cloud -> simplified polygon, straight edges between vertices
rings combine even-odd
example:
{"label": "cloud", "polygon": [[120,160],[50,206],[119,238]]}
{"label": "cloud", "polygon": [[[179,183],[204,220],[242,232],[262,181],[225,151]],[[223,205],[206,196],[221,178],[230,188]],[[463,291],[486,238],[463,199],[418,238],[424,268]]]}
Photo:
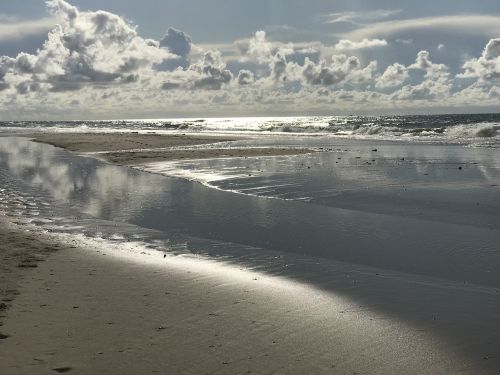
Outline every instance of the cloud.
{"label": "cloud", "polygon": [[254,82],[254,73],[248,70],[240,70],[238,76],[237,80],[239,85],[248,85]]}
{"label": "cloud", "polygon": [[398,100],[403,100],[407,101],[416,100],[432,100],[438,98],[442,99],[449,97],[451,87],[449,83],[442,81],[438,81],[427,80],[417,85],[409,85],[403,86],[401,90],[396,92],[392,94],[392,98]]}
{"label": "cloud", "polygon": [[324,15],[325,23],[330,24],[341,23],[362,24],[367,22],[371,22],[387,18],[400,13],[403,10],[397,9],[399,10],[377,9],[379,10],[365,11],[351,11],[332,13],[325,16]]}
{"label": "cloud", "polygon": [[182,89],[187,90],[221,90],[224,84],[229,84],[233,78],[233,74],[227,69],[219,51],[207,51],[200,59],[185,69],[179,68],[170,73],[164,72],[165,81],[161,87],[164,90]]}
{"label": "cloud", "polygon": [[[406,67],[399,64],[394,64],[395,70],[398,70],[394,76],[396,83],[398,76],[403,80],[399,83],[402,84],[408,77],[410,70],[420,70],[425,72],[424,79],[421,83],[414,85],[405,85],[400,90],[393,93],[392,98],[398,100],[431,100],[437,98],[446,98],[450,96],[451,91],[453,84],[449,70],[447,66],[443,64],[437,64],[432,62],[428,51],[423,50],[418,52],[414,63]],[[387,72],[387,69],[377,82],[377,85],[380,87],[389,82],[389,74],[383,79]]]}
{"label": "cloud", "polygon": [[[448,53],[437,53],[448,65],[434,62],[426,47],[436,51],[439,42],[446,42],[446,52],[454,49],[447,39],[433,40],[430,46],[413,45],[423,48],[412,62],[412,57],[399,52],[410,40],[396,39],[384,51],[380,61],[375,60],[377,49],[390,44],[381,37],[345,38],[335,44],[327,44],[317,41],[294,43],[272,39],[262,30],[244,39],[232,43],[205,45],[195,44],[186,32],[170,28],[160,40],[143,38],[138,34],[136,26],[117,15],[103,11],[82,11],[63,0],[52,0],[48,2],[53,19],[58,22],[47,31],[45,43],[34,53],[32,49],[8,56],[0,56],[0,115],[4,118],[105,117],[152,117],[170,115],[226,115],[296,113],[350,113],[358,107],[361,111],[402,111],[406,109],[439,107],[464,108],[468,105],[497,105],[500,94],[500,38],[490,40],[482,53],[476,52],[476,58],[467,57],[460,76],[453,75],[448,66],[454,66]],[[367,14],[337,14],[336,22],[370,22],[397,14],[393,11]],[[429,23],[452,31],[459,19],[440,17]],[[423,26],[420,19],[411,25],[389,21],[389,32]],[[387,21],[354,30],[366,29]],[[18,26],[20,20],[8,20]],[[405,63],[395,62],[401,57]]]}
{"label": "cloud", "polygon": [[358,42],[356,42],[349,40],[340,40],[334,47],[335,50],[342,51],[368,49],[387,46],[388,44],[386,40],[380,39],[366,39],[366,38]]}
{"label": "cloud", "polygon": [[[370,62],[364,69],[356,56],[348,56],[344,54],[335,54],[328,59],[320,59],[321,52],[314,48],[298,48],[291,43],[283,44],[269,42],[264,31],[259,31],[246,44],[240,43],[243,54],[241,61],[246,62],[255,61],[254,71],[258,73],[255,85],[272,89],[272,86],[298,90],[305,86],[330,86],[342,84],[348,84],[359,85],[373,78],[376,62]],[[351,45],[345,47],[354,48],[362,48],[372,44],[384,44],[380,41],[365,41],[363,47],[359,45]],[[249,70],[245,68],[245,73],[240,72],[239,77],[243,80]]]}
{"label": "cloud", "polygon": [[25,94],[43,89],[57,91],[74,90],[90,84],[102,85],[109,84],[124,84],[137,81],[141,70],[151,68],[153,64],[159,63],[172,55],[165,50],[158,47],[158,43],[138,36],[135,28],[119,16],[105,11],[89,12],[80,12],[77,8],[62,0],[49,0],[47,5],[52,14],[61,22],[51,30],[46,41],[36,54],[21,53],[13,60],[2,60],[0,70],[5,71],[2,83],[15,85],[19,94]]}
{"label": "cloud", "polygon": [[26,94],[30,92],[36,92],[40,90],[41,88],[40,84],[36,82],[25,81],[16,85],[16,89],[18,93],[22,95]]}
{"label": "cloud", "polygon": [[436,80],[449,78],[449,69],[446,65],[433,63],[430,59],[430,54],[427,50],[423,50],[418,52],[416,59],[414,63],[407,68],[411,69],[415,69],[424,70],[426,73],[425,78]]}
{"label": "cloud", "polygon": [[468,60],[463,65],[465,72],[459,75],[459,77],[466,78],[479,78],[484,81],[491,81],[500,78],[500,38],[490,39],[485,48],[481,57]]}
{"label": "cloud", "polygon": [[407,67],[398,63],[395,63],[386,68],[386,69],[382,75],[378,78],[376,83],[376,87],[384,89],[398,86],[404,83],[409,77],[409,72]]}
{"label": "cloud", "polygon": [[0,41],[10,40],[15,39],[21,39],[33,35],[38,35],[45,34],[51,29],[52,29],[57,22],[57,19],[53,17],[49,17],[37,20],[25,21],[21,21],[14,19],[0,20],[1,24],[0,25]]}
{"label": "cloud", "polygon": [[0,80],[2,80],[8,72],[14,65],[16,62],[16,60],[12,58],[5,56],[1,56],[0,59]]}
{"label": "cloud", "polygon": [[486,46],[483,53],[483,58],[487,60],[496,60],[500,55],[500,38],[495,38],[497,39],[491,39]]}
{"label": "cloud", "polygon": [[[305,43],[301,44],[283,43],[276,41],[270,41],[267,37],[267,33],[261,30],[256,32],[252,38],[248,39],[241,39],[234,42],[241,56],[239,58],[240,62],[244,62],[253,61],[259,64],[268,64],[272,56],[273,56],[279,51],[284,55],[286,55],[287,60],[303,64],[306,58],[316,61],[319,59],[320,52],[317,47],[319,43]],[[227,51],[228,47],[222,49]]]}
{"label": "cloud", "polygon": [[275,55],[271,57],[270,68],[271,74],[271,78],[276,81],[285,81],[289,80],[289,74],[286,73],[294,67],[294,64],[289,64],[286,59],[286,56],[279,50]]}
{"label": "cloud", "polygon": [[270,57],[273,53],[273,44],[266,39],[266,32],[261,30],[256,32],[254,37],[249,40],[248,45],[243,51],[247,56],[247,57],[256,59],[260,63],[264,63],[268,61]]}
{"label": "cloud", "polygon": [[192,38],[184,32],[173,28],[168,28],[166,33],[159,43],[159,47],[164,48],[176,56],[166,59],[162,63],[155,66],[155,70],[166,71],[172,71],[180,67],[185,68],[190,65],[190,54],[193,48]]}
{"label": "cloud", "polygon": [[168,48],[170,52],[176,55],[183,57],[187,57],[191,51],[192,45],[192,40],[190,36],[182,31],[173,28],[169,28],[164,36],[161,40],[159,46],[162,47]]}
{"label": "cloud", "polygon": [[455,32],[462,34],[479,35],[492,37],[500,34],[500,17],[496,16],[482,15],[451,15],[447,16],[429,17],[379,22],[365,26],[343,34],[343,37],[350,40],[361,40],[365,38],[388,37],[410,31],[427,30],[437,30]]}
{"label": "cloud", "polygon": [[161,87],[164,90],[172,90],[181,88],[181,84],[178,82],[173,82],[167,81],[163,83]]}
{"label": "cloud", "polygon": [[195,64],[189,67],[189,70],[199,73],[200,77],[194,81],[194,87],[212,90],[220,90],[223,84],[229,83],[233,77],[232,73],[226,68],[226,64],[222,60],[220,52],[216,51],[207,51],[201,60]]}
{"label": "cloud", "polygon": [[305,48],[298,48],[292,46],[291,50],[287,51],[286,55],[287,61],[294,62],[300,65],[304,65],[306,59],[308,59],[315,62],[319,62],[321,52],[313,47]]}
{"label": "cloud", "polygon": [[349,57],[343,55],[338,56],[333,56],[330,62],[323,60],[316,64],[309,60],[305,64],[302,72],[303,76],[308,84],[315,85],[331,86],[332,85],[337,84],[347,79],[350,74],[360,68],[360,62],[358,58],[353,56]]}
{"label": "cloud", "polygon": [[47,0],[46,5],[50,12],[54,14],[62,17],[67,20],[71,22],[75,20],[78,17],[79,13],[78,9],[67,2],[63,0]]}

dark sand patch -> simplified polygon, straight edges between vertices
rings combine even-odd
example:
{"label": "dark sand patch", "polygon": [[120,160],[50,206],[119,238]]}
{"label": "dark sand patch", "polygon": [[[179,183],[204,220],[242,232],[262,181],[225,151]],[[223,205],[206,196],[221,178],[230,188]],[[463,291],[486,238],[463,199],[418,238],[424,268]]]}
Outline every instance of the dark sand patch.
{"label": "dark sand patch", "polygon": [[[6,315],[12,303],[19,294],[18,285],[24,277],[29,274],[29,270],[33,269],[38,267],[38,262],[42,261],[55,251],[57,251],[57,247],[42,239],[36,234],[25,231],[21,231],[16,226],[9,223],[4,219],[0,218],[0,258],[0,301],[0,325],[3,325],[3,319]],[[4,339],[9,336],[4,335],[0,339]]]}

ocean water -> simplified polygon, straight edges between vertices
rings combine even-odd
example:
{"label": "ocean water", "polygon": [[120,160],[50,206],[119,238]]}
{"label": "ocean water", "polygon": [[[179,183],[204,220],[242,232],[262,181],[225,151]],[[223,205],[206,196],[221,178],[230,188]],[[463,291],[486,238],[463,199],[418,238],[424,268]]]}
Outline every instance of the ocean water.
{"label": "ocean water", "polygon": [[321,135],[358,139],[403,140],[414,142],[453,143],[481,146],[497,147],[500,141],[500,114],[470,114],[468,115],[388,116],[333,116],[229,118],[160,119],[89,121],[0,121],[0,132],[20,132],[36,130],[55,131],[144,131],[198,133],[202,132],[251,135],[258,134]]}
{"label": "ocean water", "polygon": [[[500,337],[495,327],[500,326],[500,151],[494,115],[480,115],[445,124],[446,117],[428,116],[441,119],[440,127],[446,130],[431,135],[388,132],[364,135],[323,131],[284,134],[280,131],[236,129],[239,119],[228,119],[224,130],[223,120],[191,121],[193,129],[160,129],[160,122],[148,122],[10,123],[2,128],[4,137],[0,137],[0,209],[21,225],[36,230],[82,235],[128,245],[135,244],[140,251],[163,262],[163,255],[202,257],[299,281],[356,301],[360,308],[432,333],[449,342],[451,347],[475,359],[490,356],[484,367],[500,365]],[[47,145],[34,143],[25,138],[9,136],[39,128],[60,132],[75,129],[104,131],[227,132],[250,135],[223,147],[310,147],[318,152],[306,155],[252,158],[197,160],[152,163],[131,168],[118,167]],[[278,119],[248,120],[254,125]],[[492,128],[479,134],[470,129]],[[219,128],[208,129],[211,121]]]}

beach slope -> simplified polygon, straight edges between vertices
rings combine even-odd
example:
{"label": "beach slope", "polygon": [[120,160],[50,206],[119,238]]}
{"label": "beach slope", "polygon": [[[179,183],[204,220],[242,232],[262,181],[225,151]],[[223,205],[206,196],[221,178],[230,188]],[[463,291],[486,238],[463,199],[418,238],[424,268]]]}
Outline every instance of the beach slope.
{"label": "beach slope", "polygon": [[104,241],[92,245],[83,240],[40,233],[36,236],[10,226],[8,243],[1,246],[26,254],[42,253],[49,243],[51,251],[26,271],[23,277],[17,279],[12,306],[0,329],[3,338],[0,342],[0,371],[3,375],[64,373],[95,374],[174,374],[328,374],[332,373],[345,374],[472,374],[478,372],[438,340],[405,326],[400,322],[360,311],[356,304],[336,295],[321,292],[305,285],[211,261],[192,257],[158,256],[130,253]]}

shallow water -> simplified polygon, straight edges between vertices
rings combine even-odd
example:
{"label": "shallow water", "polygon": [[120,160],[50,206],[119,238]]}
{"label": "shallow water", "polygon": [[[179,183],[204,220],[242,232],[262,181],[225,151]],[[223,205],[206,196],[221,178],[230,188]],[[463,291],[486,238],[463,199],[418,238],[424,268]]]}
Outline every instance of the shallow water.
{"label": "shallow water", "polygon": [[[236,177],[209,182],[220,189],[211,189],[197,183],[109,165],[93,159],[75,156],[63,150],[21,139],[0,139],[1,168],[3,177],[15,192],[30,192],[48,199],[56,217],[70,218],[83,216],[118,223],[124,223],[165,233],[166,238],[188,236],[340,261],[485,285],[500,287],[500,188],[494,185],[500,184],[499,151],[492,149],[471,150],[456,146],[434,146],[381,144],[375,153],[372,145],[352,143],[348,149],[303,156],[264,158],[207,160],[187,163],[191,169],[205,170],[218,176],[228,174]],[[222,190],[236,191],[246,194],[231,194]],[[177,169],[183,169],[182,163],[174,163]],[[260,196],[289,199],[264,199]],[[11,202],[9,197],[4,203],[9,207]],[[35,210],[27,206],[28,214]]]}
{"label": "shallow water", "polygon": [[[233,160],[229,159],[176,163],[174,170],[205,169],[210,174],[225,178],[204,181],[217,189],[194,182],[111,165],[21,138],[0,138],[0,208],[17,220],[28,219],[41,228],[106,238],[116,241],[141,241],[152,248],[179,253],[201,254],[240,266],[299,280],[359,301],[360,308],[378,311],[389,317],[441,335],[475,358],[500,352],[500,339],[495,328],[500,324],[500,206],[499,170],[497,149],[468,149],[456,146],[353,142],[313,139],[310,144],[332,150],[303,156]],[[298,140],[274,139],[275,144],[294,143]]]}
{"label": "shallow water", "polygon": [[[317,137],[317,138],[290,139],[276,138],[266,141],[269,146],[276,145],[294,147],[306,144],[321,152],[308,155],[265,158],[199,160],[152,163],[139,168],[170,176],[176,176],[191,179],[222,190],[263,197],[305,201],[320,205],[370,212],[433,220],[491,228],[500,228],[500,217],[497,213],[500,208],[500,153],[497,149],[477,148],[472,149],[454,145],[437,145],[405,144],[394,142],[352,141]],[[267,144],[260,141],[239,141],[239,145]]]}

